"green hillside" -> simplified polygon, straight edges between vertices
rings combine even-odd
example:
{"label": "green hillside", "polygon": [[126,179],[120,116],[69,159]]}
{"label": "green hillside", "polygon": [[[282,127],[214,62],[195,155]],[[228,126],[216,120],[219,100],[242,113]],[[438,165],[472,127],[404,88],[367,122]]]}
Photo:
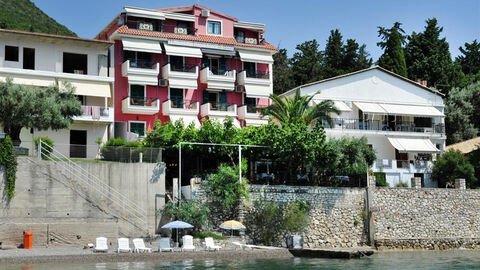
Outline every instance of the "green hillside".
{"label": "green hillside", "polygon": [[50,17],[37,7],[29,0],[0,0],[0,28],[45,33],[72,36],[78,36],[63,25],[60,24]]}

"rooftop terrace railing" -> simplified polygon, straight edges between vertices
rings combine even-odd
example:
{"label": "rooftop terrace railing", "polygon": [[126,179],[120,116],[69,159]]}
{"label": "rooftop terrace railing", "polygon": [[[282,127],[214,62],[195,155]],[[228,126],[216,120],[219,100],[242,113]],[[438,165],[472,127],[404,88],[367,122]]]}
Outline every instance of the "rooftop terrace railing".
{"label": "rooftop terrace railing", "polygon": [[330,126],[325,120],[323,123],[325,128],[342,129],[362,130],[385,131],[409,132],[430,133],[445,134],[445,128],[444,124],[433,124],[430,126],[415,126],[415,122],[399,122],[399,121],[392,123],[382,120],[365,120],[357,119],[337,118],[333,118],[334,126]]}

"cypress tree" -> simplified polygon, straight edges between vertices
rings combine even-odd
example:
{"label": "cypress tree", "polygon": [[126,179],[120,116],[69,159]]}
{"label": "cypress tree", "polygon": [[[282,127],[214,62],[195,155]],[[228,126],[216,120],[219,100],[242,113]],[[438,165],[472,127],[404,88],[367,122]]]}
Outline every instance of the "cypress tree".
{"label": "cypress tree", "polygon": [[376,44],[381,47],[384,51],[377,62],[377,64],[393,72],[402,76],[407,77],[407,71],[403,48],[402,49],[402,45],[405,41],[404,31],[401,27],[401,23],[395,22],[392,28],[387,29],[383,27],[378,27],[378,36],[383,40]]}

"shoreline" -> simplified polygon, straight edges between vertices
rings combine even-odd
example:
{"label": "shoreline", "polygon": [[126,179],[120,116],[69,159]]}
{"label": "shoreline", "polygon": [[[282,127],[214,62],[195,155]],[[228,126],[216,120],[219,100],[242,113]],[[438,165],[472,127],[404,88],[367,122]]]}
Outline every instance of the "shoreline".
{"label": "shoreline", "polygon": [[223,260],[254,259],[286,259],[295,257],[286,249],[281,249],[263,250],[258,249],[250,250],[232,250],[210,251],[182,252],[168,252],[136,253],[95,253],[91,250],[71,249],[62,255],[61,252],[65,247],[60,248],[55,248],[54,252],[51,252],[52,248],[36,248],[34,254],[29,254],[29,250],[23,250],[19,249],[14,252],[6,250],[0,250],[0,265],[12,264],[63,263],[67,262],[74,263],[114,262],[158,261],[162,261],[175,262],[189,260]]}

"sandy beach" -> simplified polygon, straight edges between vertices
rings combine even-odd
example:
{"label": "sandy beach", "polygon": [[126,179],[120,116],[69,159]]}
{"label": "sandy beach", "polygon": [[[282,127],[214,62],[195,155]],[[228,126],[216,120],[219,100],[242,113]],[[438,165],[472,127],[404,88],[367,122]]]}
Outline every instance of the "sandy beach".
{"label": "sandy beach", "polygon": [[95,253],[90,249],[85,249],[77,247],[62,246],[60,247],[38,247],[30,250],[22,249],[0,250],[0,264],[18,264],[41,263],[68,262],[112,262],[135,261],[170,261],[199,260],[212,259],[216,260],[233,259],[257,259],[280,258],[291,258],[293,257],[287,249],[278,249],[266,250],[262,249],[242,250],[223,250],[214,252],[210,251],[180,252],[181,251],[171,252],[135,253],[117,253],[112,250],[107,253]]}

